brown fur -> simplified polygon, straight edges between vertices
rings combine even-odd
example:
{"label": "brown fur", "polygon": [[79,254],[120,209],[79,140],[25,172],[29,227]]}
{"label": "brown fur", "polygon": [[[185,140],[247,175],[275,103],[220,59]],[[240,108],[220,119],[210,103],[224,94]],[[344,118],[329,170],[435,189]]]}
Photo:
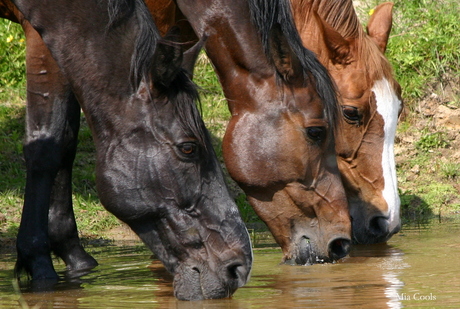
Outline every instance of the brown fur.
{"label": "brown fur", "polygon": [[[300,20],[308,21],[312,18],[312,14],[317,14],[322,21],[329,26],[339,34],[347,41],[353,45],[352,51],[355,53],[354,60],[359,59],[358,63],[359,67],[368,72],[368,80],[377,80],[384,77],[393,79],[393,72],[390,64],[375,42],[364,30],[358,18],[351,0],[332,0],[328,1],[318,0],[301,0],[299,1],[292,1],[293,10],[295,15]],[[300,33],[302,26],[297,22]]]}
{"label": "brown fur", "polygon": [[[387,240],[397,229],[388,230],[384,222],[388,216],[389,206],[382,195],[385,184],[381,162],[384,143],[384,120],[377,110],[376,99],[372,89],[376,81],[386,79],[400,99],[400,87],[394,78],[391,66],[384,54],[391,29],[393,3],[383,3],[376,8],[368,23],[367,32],[363,28],[356,14],[351,0],[292,0],[291,4],[296,20],[296,24],[305,46],[315,52],[322,64],[327,67],[336,84],[344,110],[356,109],[360,118],[356,121],[347,120],[345,115],[336,135],[336,152],[350,207],[350,214],[353,218],[353,230],[355,241],[363,243],[373,243]],[[389,101],[384,104],[394,104]],[[394,220],[393,225],[398,224]]]}

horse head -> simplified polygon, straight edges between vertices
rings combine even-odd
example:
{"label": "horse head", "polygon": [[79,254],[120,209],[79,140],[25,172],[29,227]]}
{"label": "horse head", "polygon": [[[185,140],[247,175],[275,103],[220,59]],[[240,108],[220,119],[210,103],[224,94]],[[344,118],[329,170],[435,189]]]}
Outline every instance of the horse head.
{"label": "horse head", "polygon": [[367,26],[367,34],[363,31],[353,7],[352,1],[347,0],[331,1],[313,1],[304,6],[293,2],[293,8],[302,40],[307,48],[311,48],[326,67],[337,85],[342,112],[341,122],[336,132],[336,151],[340,170],[348,198],[353,229],[353,240],[359,243],[373,243],[386,241],[400,229],[399,209],[400,205],[398,191],[393,148],[398,116],[402,108],[401,91],[400,87],[393,77],[391,67],[384,55],[392,23],[392,3],[384,3],[376,8]]}
{"label": "horse head", "polygon": [[[130,226],[152,250],[174,276],[175,297],[184,300],[192,300],[229,297],[247,281],[252,264],[252,253],[248,234],[237,207],[229,193],[208,133],[195,104],[198,99],[195,85],[189,79],[193,65],[200,48],[192,48],[196,56],[183,55],[179,45],[164,40],[159,42],[154,55],[150,81],[144,79],[124,111],[124,136],[122,144],[112,143],[105,153],[99,153],[98,184],[101,200],[105,207]],[[197,44],[202,47],[203,40]]]}

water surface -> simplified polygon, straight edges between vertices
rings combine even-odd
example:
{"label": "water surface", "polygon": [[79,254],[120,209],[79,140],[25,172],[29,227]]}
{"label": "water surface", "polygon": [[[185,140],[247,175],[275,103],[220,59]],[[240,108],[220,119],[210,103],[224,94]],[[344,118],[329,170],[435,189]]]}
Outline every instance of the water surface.
{"label": "water surface", "polygon": [[[114,245],[88,248],[100,264],[93,272],[82,277],[78,281],[59,284],[54,292],[30,292],[23,288],[20,293],[12,284],[12,271],[15,256],[11,254],[0,255],[0,308],[78,308],[275,308],[407,308],[460,308],[460,264],[457,260],[460,255],[460,220],[444,220],[423,226],[406,227],[386,244],[367,246],[355,246],[349,256],[334,264],[306,266],[294,266],[280,265],[281,253],[279,249],[255,249],[254,265],[250,283],[238,290],[231,299],[191,302],[178,301],[173,297],[171,278],[158,261],[152,261],[150,252],[141,244],[131,244],[127,246]],[[56,269],[63,273],[64,265],[56,261]]]}

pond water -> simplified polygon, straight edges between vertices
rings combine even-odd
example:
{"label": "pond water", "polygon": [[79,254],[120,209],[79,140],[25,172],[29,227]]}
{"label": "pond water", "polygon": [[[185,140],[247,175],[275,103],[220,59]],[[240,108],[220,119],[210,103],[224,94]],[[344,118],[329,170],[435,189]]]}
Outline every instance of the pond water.
{"label": "pond water", "polygon": [[[87,248],[101,264],[93,272],[84,276],[77,282],[58,285],[53,292],[34,293],[25,291],[20,292],[12,286],[12,271],[15,256],[8,254],[0,255],[0,308],[88,308],[293,308],[315,307],[320,308],[421,308],[460,308],[460,263],[456,260],[460,255],[460,219],[445,219],[441,221],[415,227],[406,227],[386,244],[367,246],[355,246],[349,256],[334,264],[306,266],[294,266],[280,265],[281,253],[279,249],[255,249],[253,270],[250,282],[238,290],[231,299],[190,302],[177,301],[172,295],[171,278],[158,261],[151,262],[151,253],[142,245],[137,243],[126,246],[115,245]],[[55,265],[57,269],[64,269],[63,263]]]}

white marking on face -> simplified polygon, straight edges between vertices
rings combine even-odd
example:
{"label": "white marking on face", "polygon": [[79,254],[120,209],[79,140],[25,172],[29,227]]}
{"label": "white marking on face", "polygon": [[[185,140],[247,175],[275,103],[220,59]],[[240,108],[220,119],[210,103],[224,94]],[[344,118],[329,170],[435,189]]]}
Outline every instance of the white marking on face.
{"label": "white marking on face", "polygon": [[398,192],[394,153],[394,141],[395,137],[399,111],[402,103],[386,78],[381,80],[376,81],[372,89],[375,95],[377,106],[377,112],[383,117],[384,123],[384,143],[382,155],[382,165],[384,181],[384,187],[382,194],[388,206],[390,229],[390,231],[394,230],[400,223],[400,219],[399,215],[400,209],[400,200]]}

